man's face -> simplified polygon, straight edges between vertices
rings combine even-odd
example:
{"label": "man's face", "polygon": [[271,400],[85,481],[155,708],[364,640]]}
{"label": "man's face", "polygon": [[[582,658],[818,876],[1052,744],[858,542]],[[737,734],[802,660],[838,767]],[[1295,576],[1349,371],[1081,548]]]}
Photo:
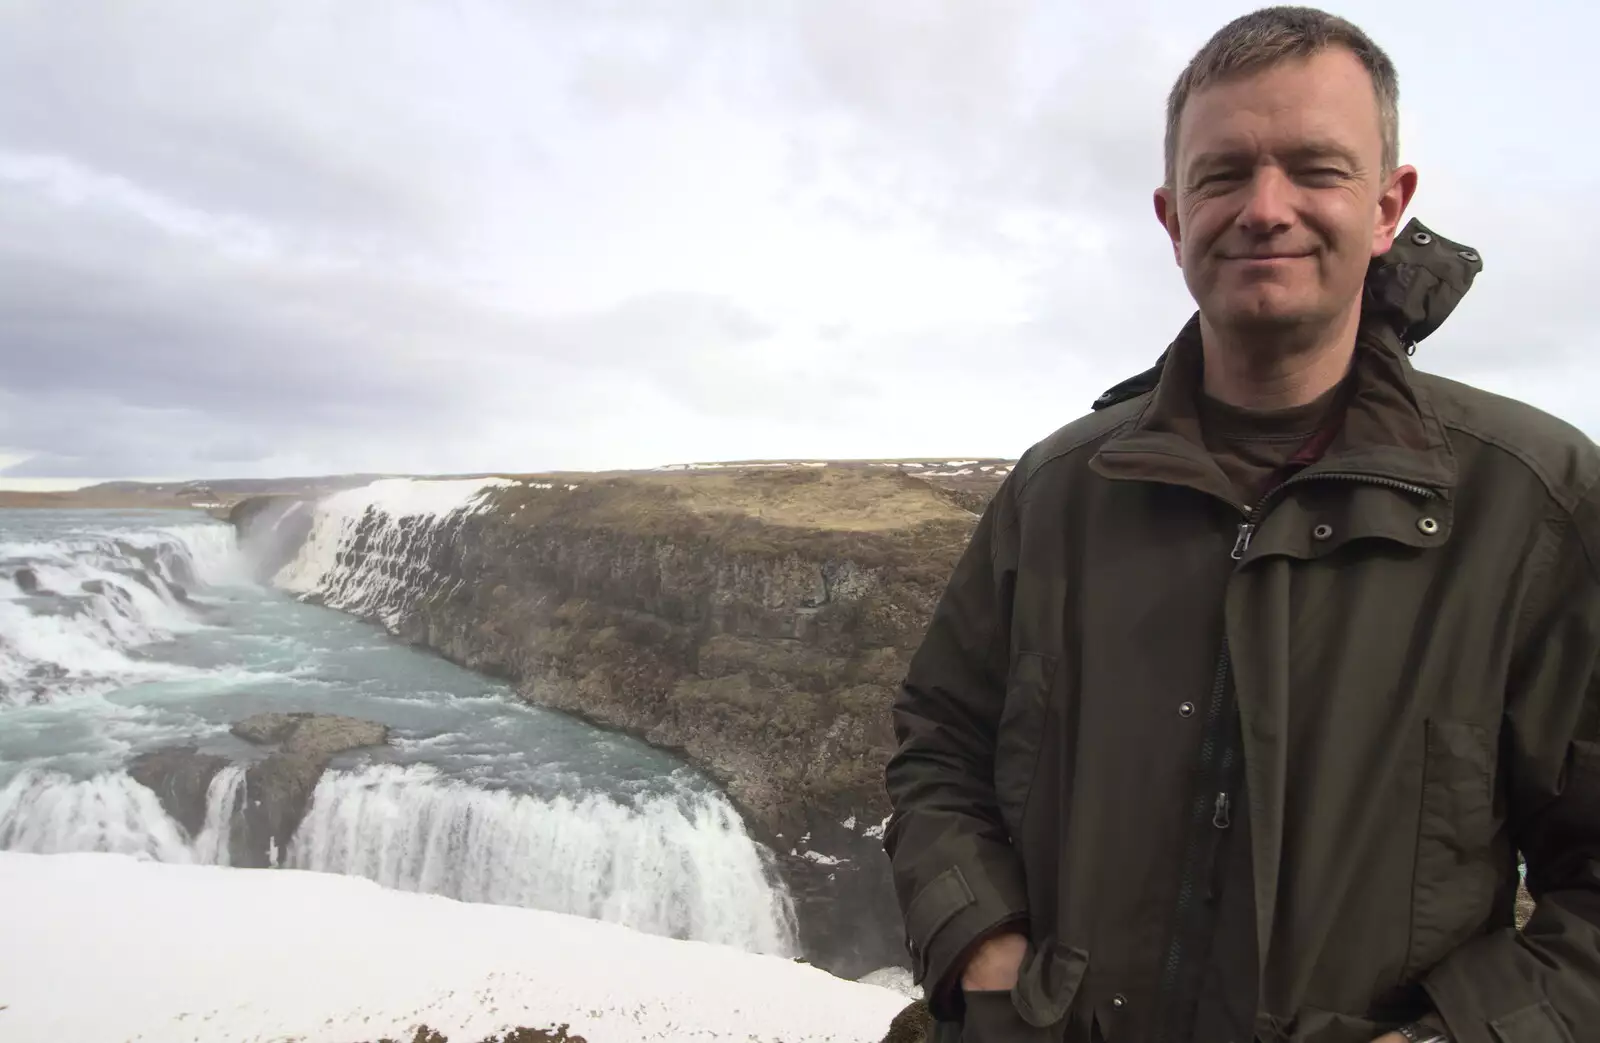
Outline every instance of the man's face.
{"label": "man's face", "polygon": [[1404,167],[1384,176],[1379,108],[1370,78],[1354,53],[1332,47],[1304,60],[1292,60],[1235,81],[1213,85],[1190,96],[1179,124],[1174,186],[1156,191],[1156,214],[1168,231],[1189,289],[1210,326],[1230,329],[1312,328],[1334,322],[1356,303],[1370,258],[1388,250],[1416,181],[1415,169]]}

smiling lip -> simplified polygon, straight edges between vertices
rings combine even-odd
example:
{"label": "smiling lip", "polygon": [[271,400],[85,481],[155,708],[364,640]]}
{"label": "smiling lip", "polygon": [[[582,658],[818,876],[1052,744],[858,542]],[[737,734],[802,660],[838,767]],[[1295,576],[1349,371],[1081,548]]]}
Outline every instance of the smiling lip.
{"label": "smiling lip", "polygon": [[1261,262],[1298,259],[1303,259],[1312,255],[1308,253],[1283,254],[1258,255],[1224,255],[1223,260],[1249,262]]}

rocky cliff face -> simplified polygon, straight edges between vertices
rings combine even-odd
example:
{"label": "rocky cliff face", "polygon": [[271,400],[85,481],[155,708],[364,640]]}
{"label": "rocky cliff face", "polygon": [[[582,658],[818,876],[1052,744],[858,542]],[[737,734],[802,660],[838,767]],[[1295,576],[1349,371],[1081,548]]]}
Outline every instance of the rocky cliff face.
{"label": "rocky cliff face", "polygon": [[[339,518],[319,517],[286,581],[307,596],[384,623],[396,634],[469,667],[511,679],[528,700],[638,734],[653,744],[680,751],[719,780],[779,857],[796,903],[805,951],[813,962],[850,976],[904,961],[902,933],[880,841],[888,810],[881,773],[893,747],[888,706],[951,568],[969,538],[981,503],[1005,474],[1004,463],[978,462],[942,468],[820,466],[524,479],[489,490],[469,507],[418,515],[347,499]],[[234,515],[243,530],[270,531],[284,508],[247,500]]]}

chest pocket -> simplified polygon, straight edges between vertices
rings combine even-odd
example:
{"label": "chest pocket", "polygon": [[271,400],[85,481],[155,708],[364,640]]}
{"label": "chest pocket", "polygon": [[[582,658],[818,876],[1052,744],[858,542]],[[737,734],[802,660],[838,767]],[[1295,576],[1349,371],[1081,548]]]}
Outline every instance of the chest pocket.
{"label": "chest pocket", "polygon": [[1032,791],[1041,748],[1046,736],[1051,701],[1050,695],[1057,659],[1040,653],[1019,652],[1014,657],[1009,670],[1004,706],[999,723],[994,762],[994,786],[999,807],[1013,835],[1019,835]]}
{"label": "chest pocket", "polygon": [[1426,746],[1417,854],[1414,873],[1411,940],[1406,968],[1408,978],[1424,972],[1475,931],[1492,908],[1496,879],[1488,848],[1493,829],[1493,782],[1494,760],[1489,730],[1474,724],[1431,719],[1426,723]]}

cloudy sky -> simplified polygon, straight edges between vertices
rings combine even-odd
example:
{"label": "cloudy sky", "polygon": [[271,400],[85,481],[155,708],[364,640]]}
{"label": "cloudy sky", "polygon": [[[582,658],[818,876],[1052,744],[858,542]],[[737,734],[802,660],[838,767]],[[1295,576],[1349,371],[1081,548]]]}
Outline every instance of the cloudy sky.
{"label": "cloudy sky", "polygon": [[[253,476],[375,470],[424,473],[649,466],[690,459],[1014,454],[1084,410],[1101,388],[1148,364],[1193,309],[1148,202],[1161,170],[1162,97],[1185,60],[1217,26],[1255,4],[1121,0],[1108,8],[1049,0],[285,0],[262,4],[0,1],[0,474],[7,478]],[[1455,318],[1419,351],[1418,364],[1534,402],[1600,435],[1600,314],[1591,303],[1600,212],[1591,82],[1600,15],[1578,4],[1360,1],[1337,6],[1388,48],[1402,75],[1402,157],[1422,170],[1413,215],[1484,252],[1487,269]]]}

